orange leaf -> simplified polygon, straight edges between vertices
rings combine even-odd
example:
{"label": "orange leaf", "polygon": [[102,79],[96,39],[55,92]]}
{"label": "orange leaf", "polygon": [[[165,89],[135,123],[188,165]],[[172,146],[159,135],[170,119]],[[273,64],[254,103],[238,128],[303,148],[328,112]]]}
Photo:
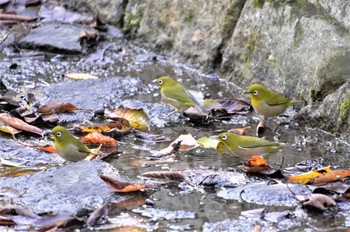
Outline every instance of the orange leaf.
{"label": "orange leaf", "polygon": [[86,144],[101,144],[107,146],[116,146],[118,145],[115,139],[111,138],[113,137],[106,136],[98,132],[92,132],[94,133],[89,133],[89,134],[81,138],[82,142]]}
{"label": "orange leaf", "polygon": [[234,128],[227,131],[233,133],[235,134],[244,135],[248,134],[247,133],[247,131],[249,127],[244,127],[246,128]]}
{"label": "orange leaf", "polygon": [[37,127],[30,125],[27,123],[17,118],[0,115],[0,121],[1,121],[9,125],[10,126],[20,130],[22,130],[43,136],[43,131]]}
{"label": "orange leaf", "polygon": [[147,186],[142,184],[129,182],[124,182],[117,180],[111,178],[100,174],[100,178],[115,191],[121,193],[125,193],[138,191],[143,189],[147,188]]}
{"label": "orange leaf", "polygon": [[332,170],[332,171],[328,173],[324,173],[324,174],[317,177],[312,180],[310,180],[309,184],[320,184],[324,183],[333,182],[346,177],[350,176],[350,170]]}
{"label": "orange leaf", "polygon": [[37,149],[42,150],[49,153],[57,153],[56,149],[51,145],[46,145],[42,146],[36,146]]}
{"label": "orange leaf", "polygon": [[262,157],[260,156],[252,156],[243,166],[243,167],[247,172],[254,173],[260,172],[266,169],[270,169],[270,167],[266,160]]}
{"label": "orange leaf", "polygon": [[82,132],[92,133],[93,132],[107,132],[115,128],[120,129],[122,129],[122,127],[121,123],[117,122],[115,122],[113,123],[104,124],[100,125],[87,127],[82,128]]}
{"label": "orange leaf", "polygon": [[331,168],[329,167],[325,167],[325,168],[313,171],[312,171],[298,175],[288,177],[288,182],[296,182],[302,184],[307,184],[315,178],[326,174],[332,172]]}
{"label": "orange leaf", "polygon": [[46,104],[38,108],[37,112],[41,113],[42,114],[48,114],[59,113],[63,113],[69,111],[77,110],[78,108],[72,104],[67,102],[53,102]]}

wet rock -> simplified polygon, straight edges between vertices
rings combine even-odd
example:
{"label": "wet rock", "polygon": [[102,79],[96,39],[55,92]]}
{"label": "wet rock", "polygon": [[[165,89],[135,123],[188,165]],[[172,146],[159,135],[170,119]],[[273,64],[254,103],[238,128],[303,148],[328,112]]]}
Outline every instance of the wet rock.
{"label": "wet rock", "polygon": [[144,209],[138,208],[139,209],[134,209],[133,212],[138,213],[139,213],[143,216],[151,218],[154,220],[162,219],[169,220],[189,219],[193,219],[197,217],[196,216],[195,213],[187,211],[177,210],[179,211],[173,211],[161,209],[149,208]]}
{"label": "wet rock", "polygon": [[[279,183],[275,184],[269,184],[266,182],[262,182],[260,183],[255,183],[249,184],[245,186],[241,186],[236,188],[227,188],[223,189],[218,192],[218,196],[222,197],[226,199],[235,200],[241,200],[245,202],[265,205],[284,206],[294,206],[298,204],[298,202],[295,197],[287,187],[286,184]],[[296,184],[295,185],[289,184],[290,189],[296,194],[303,195],[307,195],[312,192],[307,188],[307,186]]]}
{"label": "wet rock", "polygon": [[93,33],[97,34],[97,30],[87,27],[79,26],[75,25],[59,24],[47,24],[34,29],[28,34],[18,42],[18,46],[22,48],[29,49],[40,49],[53,52],[69,54],[79,54],[85,51],[85,48],[80,41],[83,33]]}
{"label": "wet rock", "polygon": [[262,225],[260,230],[256,230],[259,231],[278,231],[278,229],[266,224],[267,223],[245,220],[232,220],[228,219],[223,221],[214,223],[204,223],[203,228],[203,232],[225,231],[229,232],[244,231],[256,231],[253,229],[260,225]]}
{"label": "wet rock", "polygon": [[74,214],[79,210],[84,208],[92,210],[114,199],[114,191],[105,184],[99,177],[99,173],[102,172],[107,175],[114,177],[118,176],[118,171],[110,165],[100,160],[95,160],[91,161],[83,161],[75,163],[69,163],[63,166],[57,167],[31,175],[28,175],[15,178],[0,178],[0,186],[14,188],[24,194],[19,197],[12,200],[12,204],[19,204],[31,210],[36,213],[51,212],[57,213],[62,212]]}

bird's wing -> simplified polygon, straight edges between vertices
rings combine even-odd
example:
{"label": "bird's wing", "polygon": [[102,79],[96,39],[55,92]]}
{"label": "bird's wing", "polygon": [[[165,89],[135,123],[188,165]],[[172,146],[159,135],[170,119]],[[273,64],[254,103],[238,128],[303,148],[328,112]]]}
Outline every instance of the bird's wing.
{"label": "bird's wing", "polygon": [[80,147],[78,150],[79,152],[84,153],[90,154],[91,152],[90,150],[84,143],[77,139],[78,140],[74,140],[74,143],[76,147]]}
{"label": "bird's wing", "polygon": [[265,103],[271,106],[280,105],[288,103],[290,100],[284,97],[274,93],[270,93],[267,97],[265,102],[267,102]]}
{"label": "bird's wing", "polygon": [[281,146],[280,144],[266,140],[255,137],[250,136],[246,136],[242,138],[241,139],[239,142],[239,148],[244,149],[248,149],[261,147],[272,146]]}
{"label": "bird's wing", "polygon": [[170,98],[175,99],[182,102],[191,103],[188,105],[195,105],[199,103],[197,101],[184,87],[180,85],[175,85],[177,86],[173,86],[170,88],[166,88],[163,90],[163,94],[167,97]]}

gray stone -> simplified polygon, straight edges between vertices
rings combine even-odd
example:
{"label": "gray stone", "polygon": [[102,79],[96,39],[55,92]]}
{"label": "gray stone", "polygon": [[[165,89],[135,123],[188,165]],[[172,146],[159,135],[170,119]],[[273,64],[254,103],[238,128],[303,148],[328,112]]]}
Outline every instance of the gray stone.
{"label": "gray stone", "polygon": [[18,190],[24,194],[17,198],[12,199],[12,204],[16,204],[21,205],[37,213],[51,212],[58,213],[69,213],[74,214],[79,210],[84,208],[90,210],[92,210],[114,199],[114,191],[99,177],[99,173],[103,172],[104,174],[113,178],[118,177],[118,171],[110,165],[100,160],[95,160],[91,161],[82,161],[75,163],[69,163],[63,166],[52,168],[49,170],[40,172],[32,175],[28,175],[14,178],[0,178],[0,186],[5,187],[10,187]]}
{"label": "gray stone", "polygon": [[83,52],[85,48],[80,43],[81,36],[83,32],[87,32],[98,33],[95,29],[90,28],[81,26],[61,24],[48,24],[34,29],[27,35],[18,42],[18,46],[22,48],[41,49],[45,49],[45,51],[59,52],[63,53],[74,54],[78,54]]}

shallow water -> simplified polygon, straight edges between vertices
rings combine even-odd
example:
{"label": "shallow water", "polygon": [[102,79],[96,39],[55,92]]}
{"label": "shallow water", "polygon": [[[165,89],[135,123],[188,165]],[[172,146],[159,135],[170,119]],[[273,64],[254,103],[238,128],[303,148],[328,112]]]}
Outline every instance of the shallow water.
{"label": "shallow water", "polygon": [[[112,53],[120,46],[113,43],[106,52],[106,57],[93,64],[90,57],[79,59],[72,57],[66,60],[53,62],[53,59],[35,60],[30,62],[26,59],[16,60],[8,58],[1,62],[3,81],[9,90],[4,93],[10,96],[17,93],[22,94],[28,90],[40,95],[37,90],[53,84],[68,81],[61,75],[73,72],[84,72],[104,78],[116,78],[129,77],[141,80],[149,88],[140,94],[137,90],[122,99],[114,99],[115,95],[106,92],[106,106],[112,108],[123,100],[129,99],[138,100],[145,103],[160,103],[159,91],[155,84],[151,82],[154,78],[165,74],[173,76],[189,89],[202,92],[205,97],[216,98],[236,98],[248,100],[243,94],[245,86],[238,87],[240,83],[230,84],[220,79],[214,74],[203,74],[198,71],[184,65],[169,63],[162,57],[139,48],[131,44],[120,45],[131,51],[129,57]],[[160,190],[151,195],[151,199],[154,203],[154,209],[181,210],[195,213],[195,218],[164,220],[158,219],[160,229],[169,231],[182,229],[201,230],[204,223],[214,223],[229,219],[238,220],[241,216],[241,212],[264,207],[271,211],[293,210],[294,208],[275,206],[268,206],[223,199],[216,194],[219,188],[211,187],[205,187],[197,189],[181,188],[178,182],[164,184]],[[277,132],[265,134],[268,140],[284,143],[286,148],[267,158],[269,164],[276,168],[293,166],[302,161],[323,158],[325,164],[338,168],[347,169],[350,165],[350,147],[348,143],[328,133],[312,128],[307,128],[300,125],[293,118],[299,106],[286,112],[287,116],[269,120],[270,125],[279,125]],[[169,170],[183,170],[204,167],[242,172],[241,165],[246,160],[230,155],[219,155],[214,150],[201,148],[176,154],[173,161],[160,162],[148,159],[152,153],[168,146],[170,142],[153,143],[141,141],[130,134],[119,140],[120,144],[119,150],[123,152],[120,157],[109,161],[123,174],[134,180],[143,172]],[[255,129],[259,120],[258,116],[253,112],[246,115],[235,115],[228,121],[217,121],[207,124],[196,124],[189,121],[178,112],[169,117],[163,114],[158,115],[160,123],[156,117],[150,119],[153,123],[150,129],[151,133],[166,135],[171,141],[176,139],[179,135],[189,133],[198,138],[209,135],[218,134],[219,131],[250,126],[248,135],[255,135]],[[344,216],[338,216],[331,219],[321,214],[312,214],[308,223],[291,224],[291,228],[298,230],[305,228],[321,227],[325,229],[336,226],[345,227]],[[5,69],[13,62],[19,63],[20,67],[16,71]],[[133,215],[138,214],[130,210],[126,212]],[[172,227],[172,225],[186,225],[183,227]],[[330,223],[325,224],[325,217]],[[157,57],[156,62],[152,57]],[[170,107],[167,112],[171,111]]]}

